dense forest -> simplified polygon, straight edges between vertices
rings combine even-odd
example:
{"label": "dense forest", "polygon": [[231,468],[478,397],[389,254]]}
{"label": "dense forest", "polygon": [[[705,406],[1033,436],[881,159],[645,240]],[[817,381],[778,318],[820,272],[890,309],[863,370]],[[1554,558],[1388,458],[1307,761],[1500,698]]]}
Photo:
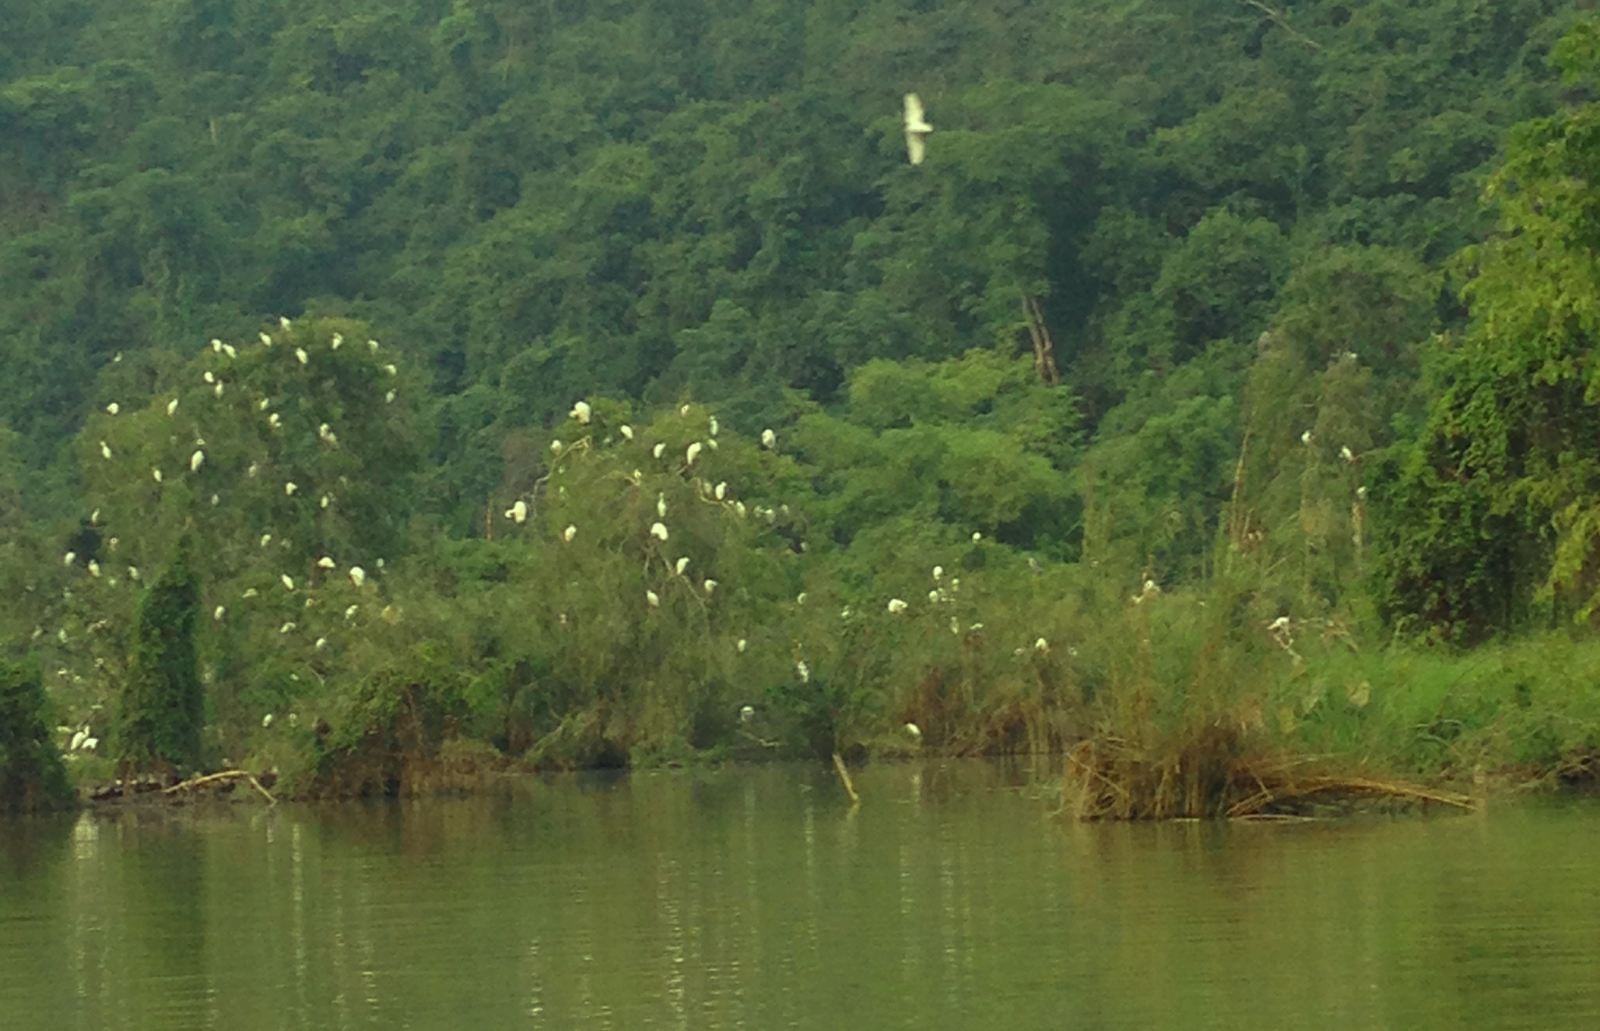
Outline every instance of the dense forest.
{"label": "dense forest", "polygon": [[[0,644],[19,697],[44,697],[53,737],[79,769],[275,765],[306,791],[393,790],[487,760],[553,765],[642,763],[731,754],[1060,751],[1094,739],[1158,744],[1225,726],[1230,747],[1309,748],[1434,773],[1513,764],[1569,774],[1600,769],[1600,725],[1584,632],[1600,600],[1600,366],[1596,366],[1600,35],[1581,3],[1370,0],[972,2],[707,0],[326,0],[287,6],[251,0],[0,0],[0,368]],[[907,161],[900,97],[916,91],[933,126],[921,164]]]}

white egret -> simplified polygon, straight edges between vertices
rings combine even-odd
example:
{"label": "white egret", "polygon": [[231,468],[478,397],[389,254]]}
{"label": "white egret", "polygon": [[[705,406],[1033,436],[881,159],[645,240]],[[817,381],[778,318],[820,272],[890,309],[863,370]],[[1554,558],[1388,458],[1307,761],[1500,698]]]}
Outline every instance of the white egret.
{"label": "white egret", "polygon": [[1280,615],[1267,625],[1267,629],[1271,632],[1276,634],[1289,630],[1291,621],[1289,616],[1284,615]]}
{"label": "white egret", "polygon": [[718,585],[718,583],[715,579],[707,578],[703,584],[703,591],[709,596],[713,593]]}
{"label": "white egret", "polygon": [[370,352],[377,353],[380,348],[379,342],[374,339],[369,339],[367,343]]}
{"label": "white egret", "polygon": [[261,725],[263,729],[269,729],[274,719],[274,715],[271,713],[267,713],[262,717]]}
{"label": "white egret", "polygon": [[970,538],[973,543],[979,543],[982,539],[982,533],[978,531],[974,531]]}
{"label": "white egret", "polygon": [[735,512],[739,518],[743,519],[747,517],[747,509],[742,501],[734,501],[734,508]]}
{"label": "white egret", "polygon": [[555,439],[550,442],[549,449],[553,455],[558,456],[561,454],[564,445],[560,439]]}
{"label": "white egret", "polygon": [[289,481],[284,484],[284,492],[286,496],[292,496],[298,491],[298,485],[292,481]]}
{"label": "white egret", "polygon": [[115,353],[112,359],[112,364],[120,364],[123,360],[123,355],[120,351]]}
{"label": "white egret", "polygon": [[525,523],[528,515],[528,505],[524,499],[517,499],[507,512],[507,517],[513,520],[516,524],[520,525]]}
{"label": "white egret", "polygon": [[574,419],[581,425],[589,425],[592,415],[592,410],[590,405],[582,400],[575,402],[568,415]]}
{"label": "white egret", "polygon": [[397,376],[397,367],[393,364],[385,364],[383,367],[384,370],[390,377]]}
{"label": "white egret", "polygon": [[669,539],[669,535],[668,530],[662,522],[657,521],[652,524],[649,531],[650,535],[656,539],[664,542]]}
{"label": "white egret", "polygon": [[927,596],[930,603],[938,603],[941,599],[941,593],[936,589],[929,591]]}
{"label": "white egret", "polygon": [[345,609],[343,618],[347,621],[352,620],[359,608],[357,604],[352,604]]}
{"label": "white egret", "polygon": [[325,509],[329,508],[331,504],[331,496],[325,494],[320,497],[319,502],[320,508]]}
{"label": "white egret", "polygon": [[1358,487],[1356,493],[1358,498],[1365,499],[1368,493],[1368,488],[1364,485]]}
{"label": "white egret", "polygon": [[163,475],[161,469],[158,467],[152,469],[152,477],[154,481],[159,484],[163,482]]}
{"label": "white egret", "polygon": [[291,327],[291,320],[286,316],[280,316],[279,321],[280,327],[285,331],[289,331]]}
{"label": "white egret", "polygon": [[258,337],[263,346],[270,347],[273,345],[273,341],[270,335],[263,331],[258,332]]}
{"label": "white egret", "polygon": [[279,631],[280,635],[285,635],[296,629],[296,624],[292,621],[287,621],[280,626]]}
{"label": "white egret", "polygon": [[796,661],[795,665],[797,674],[802,683],[808,683],[810,679],[810,669],[808,664],[802,659]]}
{"label": "white egret", "polygon": [[716,437],[719,431],[719,422],[714,415],[709,417],[708,424],[708,430],[709,436]]}
{"label": "white egret", "polygon": [[562,531],[562,538],[565,543],[570,543],[574,540],[577,533],[577,529],[575,525],[570,524]]}
{"label": "white egret", "polygon": [[690,563],[690,558],[686,556],[680,556],[675,563],[675,570],[676,574],[681,576]]}
{"label": "white egret", "polygon": [[364,570],[358,566],[353,566],[349,571],[348,575],[354,585],[359,589],[364,583],[366,575]]}
{"label": "white egret", "polygon": [[1340,457],[1348,463],[1352,463],[1356,460],[1356,456],[1348,446],[1341,446],[1340,451]]}
{"label": "white egret", "polygon": [[619,427],[620,434],[626,439],[630,441],[634,440],[634,432],[631,426],[626,424],[624,424]]}
{"label": "white egret", "polygon": [[202,466],[205,460],[205,455],[203,450],[196,449],[193,453],[190,459],[189,466],[191,473],[197,473]]}
{"label": "white egret", "polygon": [[746,704],[741,707],[739,714],[740,723],[748,724],[753,721],[755,714],[755,710],[753,706]]}
{"label": "white egret", "polygon": [[897,614],[905,612],[908,607],[907,603],[903,600],[898,598],[891,598],[887,604],[887,611],[892,614]]}
{"label": "white egret", "polygon": [[213,390],[214,396],[219,398],[223,396],[224,392],[224,383],[220,381],[214,385]]}
{"label": "white egret", "polygon": [[808,595],[806,592],[800,592],[796,597],[795,601],[797,605],[802,606],[806,603]]}
{"label": "white egret", "polygon": [[922,739],[922,732],[915,722],[906,722],[904,725],[905,732],[915,741],[920,743]]}
{"label": "white egret", "polygon": [[252,587],[247,589],[241,594],[241,598],[246,600],[257,596],[258,592],[256,588]]}
{"label": "white egret", "polygon": [[342,334],[335,332],[332,337],[330,342],[331,346],[330,349],[335,351],[339,349],[343,342]]}
{"label": "white egret", "polygon": [[337,443],[337,437],[331,429],[330,424],[325,422],[319,424],[317,433],[320,439],[328,443]]}
{"label": "white egret", "polygon": [[90,559],[86,565],[87,570],[92,577],[98,578],[101,574],[100,566],[96,560]]}
{"label": "white egret", "polygon": [[775,449],[776,445],[776,434],[771,428],[767,428],[762,431],[760,439],[762,446],[767,449]]}
{"label": "white egret", "polygon": [[223,619],[226,613],[226,609],[225,606],[219,605],[214,608],[213,617],[214,621],[219,622]]}
{"label": "white egret", "polygon": [[223,351],[228,359],[235,359],[237,356],[237,350],[231,345],[224,343]]}
{"label": "white egret", "polygon": [[212,338],[209,343],[212,351],[219,354],[222,352],[222,341],[217,338]]}
{"label": "white egret", "polygon": [[932,569],[932,579],[937,582],[942,578],[944,571],[942,565],[935,565]]}
{"label": "white egret", "polygon": [[385,404],[392,404],[398,394],[392,388],[385,393]]}
{"label": "white egret", "polygon": [[1033,646],[1035,651],[1046,654],[1049,650],[1049,644],[1046,638],[1041,636],[1036,639]]}
{"label": "white egret", "polygon": [[664,492],[660,492],[657,499],[656,510],[659,518],[664,519],[667,513],[667,504],[665,499]]}
{"label": "white egret", "polygon": [[721,501],[725,499],[727,490],[727,485],[726,481],[719,481],[714,488],[714,495],[717,500]]}
{"label": "white egret", "polygon": [[385,568],[385,558],[380,557],[375,560],[375,565],[377,569],[382,570]]}
{"label": "white egret", "polygon": [[741,638],[736,641],[736,651],[742,655],[747,649],[748,643],[746,639]]}
{"label": "white egret", "polygon": [[667,445],[663,442],[655,444],[652,450],[653,458],[659,459],[663,456],[666,446]]}
{"label": "white egret", "polygon": [[205,383],[209,385],[215,383],[216,379],[213,373],[209,370],[205,370],[202,377]]}
{"label": "white egret", "polygon": [[308,356],[306,351],[300,347],[295,347],[294,354],[297,362],[303,366],[308,363]]}
{"label": "white egret", "polygon": [[327,638],[323,637],[319,637],[314,644],[314,650],[322,650],[327,644]]}
{"label": "white egret", "polygon": [[63,566],[72,566],[76,560],[76,553],[73,551],[67,551],[63,557]]}
{"label": "white egret", "polygon": [[100,452],[104,460],[111,460],[112,456],[112,452],[106,441],[102,440],[99,443]]}
{"label": "white egret", "polygon": [[106,405],[105,410],[108,414],[114,416],[118,414],[120,410],[120,405],[116,402],[112,402]]}
{"label": "white egret", "polygon": [[293,591],[295,588],[295,581],[287,574],[280,574],[280,581],[287,590]]}
{"label": "white egret", "polygon": [[90,736],[85,739],[82,744],[83,750],[90,751],[96,750],[98,745],[98,737]]}
{"label": "white egret", "polygon": [[660,599],[656,592],[647,589],[646,594],[646,598],[648,605],[652,608],[659,608],[660,604]]}
{"label": "white egret", "polygon": [[1313,442],[1312,434],[1310,430],[1306,430],[1301,433],[1300,439],[1301,443],[1308,446]]}
{"label": "white egret", "polygon": [[174,415],[179,405],[179,400],[176,398],[171,399],[166,406],[166,413],[169,417]]}
{"label": "white egret", "polygon": [[141,575],[139,569],[135,566],[129,566],[127,572],[129,579],[136,582],[140,580]]}
{"label": "white egret", "polygon": [[329,570],[336,568],[336,562],[329,556],[325,555],[318,559],[317,566],[322,569]]}
{"label": "white egret", "polygon": [[903,114],[904,132],[909,162],[913,165],[919,165],[924,161],[926,138],[934,129],[926,120],[923,106],[917,94],[907,92],[903,99]]}
{"label": "white egret", "polygon": [[259,542],[260,546],[264,548],[268,546],[272,539],[272,533],[265,533],[260,537]]}
{"label": "white egret", "polygon": [[84,743],[90,736],[90,731],[87,724],[74,733],[69,746],[69,751],[76,751],[81,749]]}
{"label": "white egret", "polygon": [[680,415],[687,416],[691,410],[691,404],[683,404],[680,408]]}
{"label": "white egret", "polygon": [[270,407],[270,400],[266,398],[262,398],[257,403],[258,410],[265,411]]}
{"label": "white egret", "polygon": [[279,414],[275,412],[269,414],[268,420],[269,426],[273,429],[279,428],[281,424],[281,418]]}

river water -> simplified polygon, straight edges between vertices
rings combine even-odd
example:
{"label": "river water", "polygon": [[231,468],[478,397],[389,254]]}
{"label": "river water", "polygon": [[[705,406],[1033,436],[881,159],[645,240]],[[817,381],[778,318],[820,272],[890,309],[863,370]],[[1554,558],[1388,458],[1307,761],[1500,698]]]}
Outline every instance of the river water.
{"label": "river water", "polygon": [[1294,825],[1073,825],[1049,818],[1049,801],[1021,769],[964,762],[872,767],[856,778],[864,803],[851,809],[827,769],[799,766],[517,780],[489,798],[324,807],[241,805],[0,822],[0,1027],[319,1028],[587,1028],[1600,1027],[1600,806],[1517,802],[1469,816],[1365,818]]}

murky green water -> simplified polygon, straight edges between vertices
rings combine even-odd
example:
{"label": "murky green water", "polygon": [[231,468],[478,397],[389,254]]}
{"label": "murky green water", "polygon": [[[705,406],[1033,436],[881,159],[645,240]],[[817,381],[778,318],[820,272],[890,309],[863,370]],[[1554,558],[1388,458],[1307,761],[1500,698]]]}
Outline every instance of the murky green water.
{"label": "murky green water", "polygon": [[866,803],[851,811],[824,770],[794,767],[521,782],[504,797],[397,805],[124,813],[71,820],[0,823],[0,1027],[694,1027],[1600,1027],[1600,807],[1518,804],[1478,816],[1280,826],[1072,826],[1053,823],[1013,773],[978,763],[873,768],[858,778]]}

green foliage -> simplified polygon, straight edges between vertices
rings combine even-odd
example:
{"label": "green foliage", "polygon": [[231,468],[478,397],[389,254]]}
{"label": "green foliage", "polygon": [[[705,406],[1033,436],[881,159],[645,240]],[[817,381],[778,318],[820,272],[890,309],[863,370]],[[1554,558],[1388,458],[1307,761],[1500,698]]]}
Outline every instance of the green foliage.
{"label": "green foliage", "polygon": [[168,569],[140,596],[129,677],[121,702],[114,740],[114,752],[125,769],[161,768],[187,772],[201,761],[201,735],[205,712],[204,691],[197,666],[195,638],[199,614],[200,587],[188,557],[189,545],[184,541]]}
{"label": "green foliage", "polygon": [[61,755],[52,742],[46,715],[48,704],[36,663],[15,663],[0,659],[0,812],[28,812],[60,807],[69,803],[73,797]]}

